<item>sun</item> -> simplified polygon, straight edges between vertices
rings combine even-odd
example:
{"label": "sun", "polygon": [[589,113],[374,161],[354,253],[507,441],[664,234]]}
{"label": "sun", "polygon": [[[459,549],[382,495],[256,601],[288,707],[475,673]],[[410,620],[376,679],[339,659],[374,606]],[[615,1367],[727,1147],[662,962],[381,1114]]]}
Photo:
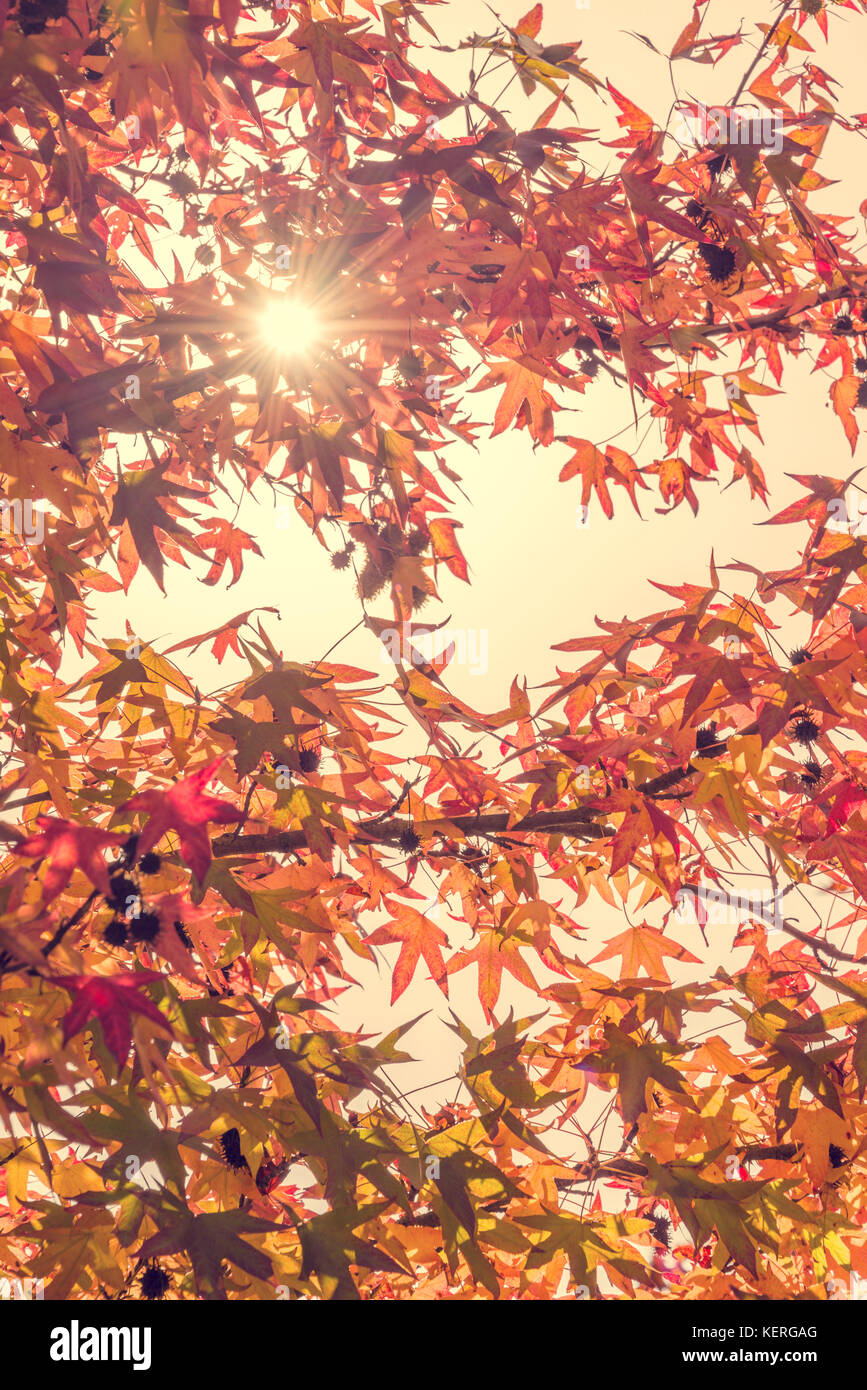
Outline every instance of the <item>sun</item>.
{"label": "sun", "polygon": [[258,336],[266,347],[283,355],[298,357],[308,355],[323,342],[323,325],[320,315],[311,304],[290,295],[281,295],[273,298],[259,316],[258,325]]}

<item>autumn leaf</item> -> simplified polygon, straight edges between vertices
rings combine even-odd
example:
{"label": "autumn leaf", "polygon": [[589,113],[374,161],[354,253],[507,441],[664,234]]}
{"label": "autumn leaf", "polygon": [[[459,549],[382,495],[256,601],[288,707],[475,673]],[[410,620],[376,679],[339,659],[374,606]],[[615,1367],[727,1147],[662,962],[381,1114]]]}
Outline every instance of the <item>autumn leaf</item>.
{"label": "autumn leaf", "polygon": [[75,869],[80,867],[97,889],[106,896],[109,892],[108,870],[103,856],[106,848],[118,848],[126,842],[128,836],[40,814],[36,819],[38,833],[25,837],[13,848],[16,854],[48,861],[49,866],[43,881],[43,893],[46,904],[52,902],[67,886]]}
{"label": "autumn leaf", "polygon": [[622,956],[621,978],[637,979],[642,969],[655,981],[671,982],[662,960],[666,956],[688,963],[699,963],[698,958],[681,945],[666,938],[662,932],[645,924],[628,928],[623,932],[611,938],[606,947],[593,958],[593,962]]}
{"label": "autumn leaf", "polygon": [[480,932],[479,941],[471,950],[459,953],[450,959],[446,967],[447,975],[474,964],[478,967],[478,995],[487,1021],[491,1021],[492,1013],[500,994],[502,975],[504,969],[528,989],[536,989],[536,984],[531,972],[519,953],[521,942],[509,938],[492,929],[485,929]]}
{"label": "autumn leaf", "polygon": [[53,977],[53,982],[71,993],[73,1002],[63,1021],[63,1040],[65,1045],[93,1019],[100,1022],[108,1049],[116,1058],[119,1069],[123,1067],[132,1043],[131,1014],[140,1014],[166,1031],[171,1031],[163,1014],[141,991],[153,982],[165,978],[156,971],[124,971],[111,976],[95,976],[77,975]]}
{"label": "autumn leaf", "polygon": [[[163,590],[164,564],[163,552],[157,537],[158,531],[185,545],[187,549],[197,553],[197,543],[176,517],[191,515],[182,509],[177,499],[200,499],[201,494],[195,490],[166,479],[167,464],[146,470],[141,470],[118,477],[110,524],[128,527],[136,555],[146,566],[159,586]],[[122,576],[127,589],[135,569],[128,563],[122,567]],[[173,507],[170,513],[163,505],[164,501]]]}
{"label": "autumn leaf", "polygon": [[139,1255],[145,1259],[185,1252],[190,1258],[198,1294],[205,1299],[225,1299],[222,1264],[226,1260],[257,1279],[267,1279],[272,1271],[272,1263],[269,1257],[241,1238],[242,1235],[265,1233],[280,1229],[275,1223],[251,1216],[245,1211],[207,1212],[198,1216],[188,1212],[179,1216],[171,1227],[150,1237],[140,1246]]}
{"label": "autumn leaf", "polygon": [[230,824],[243,820],[243,814],[228,803],[205,793],[204,788],[213,778],[223,759],[219,757],[202,769],[183,778],[166,791],[150,790],[139,793],[124,803],[122,810],[127,813],[143,812],[149,818],[138,840],[138,853],[145,854],[152,850],[166,833],[172,830],[178,832],[181,858],[193,871],[199,880],[204,880],[211,860],[210,842],[206,830],[207,823]]}
{"label": "autumn leaf", "polygon": [[199,533],[196,539],[202,550],[215,550],[214,559],[203,582],[210,585],[217,583],[227,562],[231,564],[232,577],[229,588],[240,579],[243,565],[243,553],[248,550],[255,554],[261,555],[261,551],[255,541],[245,532],[233,526],[226,519],[214,523],[208,531]]}
{"label": "autumn leaf", "polygon": [[395,909],[389,905],[394,914],[391,920],[367,936],[369,945],[382,945],[397,941],[401,942],[401,950],[393,970],[391,1001],[393,1005],[409,985],[420,959],[425,961],[432,977],[444,994],[448,997],[448,982],[441,947],[449,944],[445,933],[425,916],[411,908],[401,905]]}

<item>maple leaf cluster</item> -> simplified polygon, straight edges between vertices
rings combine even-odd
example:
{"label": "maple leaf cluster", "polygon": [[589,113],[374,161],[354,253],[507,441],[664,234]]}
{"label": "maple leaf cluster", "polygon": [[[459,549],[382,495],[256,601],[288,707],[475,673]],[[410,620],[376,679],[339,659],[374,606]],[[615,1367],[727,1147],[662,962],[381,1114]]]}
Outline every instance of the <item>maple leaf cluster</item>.
{"label": "maple leaf cluster", "polygon": [[[451,444],[522,431],[570,498],[613,518],[617,501],[696,511],[720,474],[769,506],[756,411],[800,358],[828,373],[839,446],[855,451],[867,390],[867,275],[842,210],[817,210],[825,138],[862,136],[867,117],[841,111],[816,47],[850,44],[866,10],[857,0],[783,6],[774,21],[715,35],[700,0],[660,66],[678,75],[743,61],[731,104],[755,99],[781,124],[779,145],[685,143],[589,66],[580,42],[546,43],[543,7],[446,48],[467,82],[439,77],[438,5],[291,1],[264,14],[232,0],[129,0],[24,0],[3,10],[0,56],[0,410],[0,698],[2,702],[0,955],[0,1269],[45,1280],[45,1298],[315,1299],[826,1298],[864,1274],[867,1029],[867,554],[848,476],[796,475],[801,495],[768,523],[800,528],[788,569],[711,562],[707,583],[664,587],[666,608],[561,641],[541,694],[516,677],[497,711],[477,710],[449,690],[447,665],[421,654],[444,573],[469,584]],[[168,647],[107,631],[99,600],[191,568],[205,586],[233,585],[270,543],[236,523],[246,497],[275,502],[316,538],[394,668],[386,677],[335,659],[297,663],[274,645],[268,608],[250,609]],[[392,999],[437,1012],[454,1068],[440,1102],[398,1090],[411,1022],[350,1028],[341,1011],[387,961]],[[557,429],[556,417],[607,385],[655,427],[661,458]],[[262,344],[258,325],[277,307],[288,325],[316,315],[316,345]],[[620,134],[605,144],[578,119],[583,95],[599,98]],[[206,695],[189,670],[202,650],[237,674]],[[497,100],[506,73],[533,111],[514,129]],[[463,979],[475,981],[480,1012],[468,1023]]]}

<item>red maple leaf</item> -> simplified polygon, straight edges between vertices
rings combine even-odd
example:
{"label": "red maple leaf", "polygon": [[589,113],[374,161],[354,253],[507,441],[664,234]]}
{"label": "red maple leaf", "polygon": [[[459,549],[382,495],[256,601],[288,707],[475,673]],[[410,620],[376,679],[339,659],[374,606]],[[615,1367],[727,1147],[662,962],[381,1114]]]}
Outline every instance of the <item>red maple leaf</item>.
{"label": "red maple leaf", "polygon": [[108,846],[118,846],[126,842],[128,836],[40,814],[35,820],[40,832],[24,839],[15,846],[14,853],[49,860],[49,867],[43,882],[44,901],[49,904],[67,885],[75,868],[81,868],[100,891],[106,895],[110,892],[107,868],[102,853]]}
{"label": "red maple leaf", "polygon": [[150,818],[138,841],[138,854],[143,855],[153,848],[167,831],[175,829],[179,836],[181,857],[200,881],[204,879],[212,858],[206,827],[208,822],[226,824],[243,820],[243,813],[224,801],[204,793],[203,789],[215,774],[223,759],[219,758],[199,771],[181,780],[165,791],[149,790],[138,794],[125,803],[123,810],[148,812]]}
{"label": "red maple leaf", "polygon": [[63,1021],[63,1040],[65,1045],[95,1017],[101,1024],[106,1044],[121,1068],[126,1061],[132,1041],[130,1013],[139,1013],[170,1032],[168,1023],[155,1004],[137,992],[153,981],[165,978],[159,972],[138,970],[122,972],[109,977],[75,975],[55,977],[54,982],[70,992],[74,1001]]}
{"label": "red maple leaf", "polygon": [[845,825],[853,810],[867,798],[867,792],[852,782],[846,782],[838,792],[829,816],[828,829],[829,834],[835,833]]}

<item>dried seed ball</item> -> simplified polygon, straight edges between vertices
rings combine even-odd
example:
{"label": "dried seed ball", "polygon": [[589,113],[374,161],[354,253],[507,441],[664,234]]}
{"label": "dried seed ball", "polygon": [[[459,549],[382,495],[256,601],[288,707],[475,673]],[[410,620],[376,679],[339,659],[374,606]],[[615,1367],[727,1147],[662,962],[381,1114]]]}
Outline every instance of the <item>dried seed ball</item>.
{"label": "dried seed ball", "polygon": [[418,836],[412,827],[405,827],[401,832],[398,839],[398,843],[401,849],[407,854],[412,854],[418,851],[421,843]]}
{"label": "dried seed ball", "polygon": [[867,357],[859,356],[854,359],[854,366],[857,371],[862,372],[867,371]]}
{"label": "dried seed ball", "polygon": [[616,347],[617,340],[612,328],[612,324],[601,316],[591,315],[591,321],[597,330],[601,346],[603,350],[611,350]]}
{"label": "dried seed ball", "polygon": [[153,942],[160,933],[160,920],[157,914],[146,910],[138,916],[132,919],[130,927],[130,934],[135,941],[147,944]]}
{"label": "dried seed ball", "polygon": [[207,244],[201,244],[196,248],[195,255],[195,259],[200,265],[209,266],[213,264],[216,258],[216,254],[211,246]]}
{"label": "dried seed ball", "polygon": [[855,403],[858,408],[867,408],[867,380],[859,382]]}
{"label": "dried seed ball", "polygon": [[109,882],[110,886],[110,896],[112,903],[122,910],[126,908],[127,899],[131,897],[137,898],[139,893],[138,884],[130,877],[122,873],[118,873],[110,876]]}
{"label": "dried seed ball", "polygon": [[812,655],[808,648],[795,648],[790,654],[789,658],[791,666],[796,666],[812,659]]}
{"label": "dried seed ball", "polygon": [[408,533],[407,542],[409,550],[412,555],[417,556],[423,553],[429,543],[430,538],[428,533],[423,527],[415,527]]}
{"label": "dried seed ball", "polygon": [[349,545],[333,553],[331,557],[331,564],[334,569],[340,571],[345,569],[349,566],[352,549]]}
{"label": "dried seed ball", "polygon": [[820,727],[810,718],[803,717],[797,720],[792,731],[792,735],[795,740],[800,743],[806,745],[813,743],[820,733]]}
{"label": "dried seed ball", "polygon": [[197,186],[195,182],[188,174],[183,171],[177,171],[168,177],[167,182],[174,192],[182,197],[187,195],[197,190]]}
{"label": "dried seed ball", "polygon": [[838,333],[844,334],[851,333],[853,326],[853,322],[851,318],[848,314],[840,314],[834,319],[833,324],[834,331]]}
{"label": "dried seed ball", "polygon": [[302,771],[308,773],[315,771],[319,766],[321,759],[320,749],[314,747],[301,749],[299,753],[299,764]]}
{"label": "dried seed ball", "polygon": [[694,220],[698,220],[703,214],[704,210],[700,202],[696,198],[691,198],[686,205],[685,211],[687,216]]}
{"label": "dried seed ball", "polygon": [[397,368],[402,378],[406,381],[416,380],[421,374],[423,369],[423,360],[412,352],[409,351],[401,354],[397,362]]}
{"label": "dried seed ball", "polygon": [[723,284],[730,278],[735,269],[735,254],[729,247],[721,247],[711,243],[703,243],[698,247],[699,255],[705,264],[710,280],[715,284]]}
{"label": "dried seed ball", "polygon": [[364,599],[374,599],[385,586],[386,580],[379,568],[368,559],[359,576],[357,587],[359,596]]}
{"label": "dried seed ball", "polygon": [[161,866],[161,856],[151,851],[142,856],[138,866],[140,872],[146,875],[152,875],[158,872]]}
{"label": "dried seed ball", "polygon": [[823,0],[801,0],[800,7],[802,13],[813,16],[819,13],[823,7]]}
{"label": "dried seed ball", "polygon": [[103,939],[106,944],[115,947],[121,947],[126,944],[127,936],[127,926],[120,918],[114,918],[106,927],[103,932]]}
{"label": "dried seed ball", "polygon": [[828,1150],[831,1167],[838,1168],[842,1166],[847,1162],[846,1154],[838,1145],[831,1143]]}
{"label": "dried seed ball", "polygon": [[819,785],[823,778],[823,772],[819,764],[813,760],[809,760],[803,764],[803,770],[799,779],[803,788],[808,790],[812,789]]}
{"label": "dried seed ball", "polygon": [[141,1294],[144,1299],[151,1301],[163,1299],[170,1285],[170,1277],[154,1262],[148,1266],[141,1276],[140,1284]]}
{"label": "dried seed ball", "polygon": [[696,733],[696,752],[706,754],[724,750],[726,746],[725,741],[717,739],[717,725],[715,721],[711,721],[708,726],[699,728]]}

